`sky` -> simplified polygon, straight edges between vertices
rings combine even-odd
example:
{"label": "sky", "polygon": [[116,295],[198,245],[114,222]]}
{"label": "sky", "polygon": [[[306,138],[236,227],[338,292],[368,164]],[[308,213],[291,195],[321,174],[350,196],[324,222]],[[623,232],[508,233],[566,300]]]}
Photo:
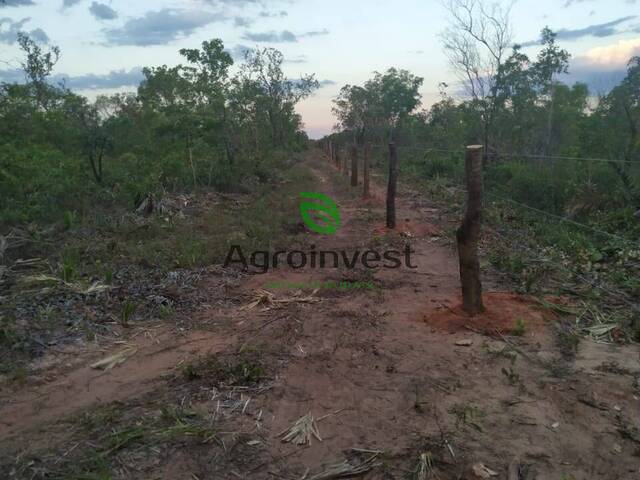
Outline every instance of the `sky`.
{"label": "sky", "polygon": [[[331,113],[331,102],[344,84],[363,84],[374,72],[393,67],[406,69],[425,79],[422,91],[424,109],[437,100],[439,82],[455,84],[456,79],[443,52],[440,35],[448,24],[448,15],[440,0],[70,0],[0,0],[0,81],[19,81],[23,76],[19,70],[21,55],[16,43],[17,32],[26,32],[40,43],[60,46],[62,55],[54,71],[54,80],[65,79],[68,87],[90,97],[118,91],[134,91],[140,80],[142,66],[174,65],[180,62],[179,48],[196,48],[205,40],[219,37],[239,62],[245,48],[274,47],[282,51],[286,57],[285,71],[291,77],[314,73],[322,86],[315,94],[297,106],[311,138],[318,138],[331,131],[336,122]],[[515,42],[525,45],[525,53],[535,57],[538,47],[536,41],[542,28],[548,26],[558,33],[558,43],[572,54],[570,75],[565,81],[586,81],[594,94],[604,93],[623,77],[627,61],[634,55],[640,55],[640,0],[519,0],[514,3],[511,16]]]}

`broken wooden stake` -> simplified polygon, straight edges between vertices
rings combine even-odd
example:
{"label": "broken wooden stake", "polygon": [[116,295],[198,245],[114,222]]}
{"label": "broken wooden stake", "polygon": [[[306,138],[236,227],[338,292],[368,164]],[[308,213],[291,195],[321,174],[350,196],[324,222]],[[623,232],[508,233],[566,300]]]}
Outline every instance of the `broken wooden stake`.
{"label": "broken wooden stake", "polygon": [[395,202],[397,183],[397,151],[395,143],[391,142],[389,145],[389,172],[387,196],[386,207],[386,224],[388,229],[394,229],[396,225],[396,219]]}
{"label": "broken wooden stake", "polygon": [[354,144],[351,148],[351,187],[357,187],[358,183],[358,147]]}
{"label": "broken wooden stake", "polygon": [[480,277],[480,269],[478,255],[478,242],[480,235],[481,224],[483,187],[482,180],[482,153],[483,147],[479,145],[467,146],[465,162],[465,175],[467,191],[467,203],[465,215],[461,225],[456,234],[459,258],[460,272],[463,300],[463,308],[469,315],[475,315],[485,310],[482,300],[482,287]]}

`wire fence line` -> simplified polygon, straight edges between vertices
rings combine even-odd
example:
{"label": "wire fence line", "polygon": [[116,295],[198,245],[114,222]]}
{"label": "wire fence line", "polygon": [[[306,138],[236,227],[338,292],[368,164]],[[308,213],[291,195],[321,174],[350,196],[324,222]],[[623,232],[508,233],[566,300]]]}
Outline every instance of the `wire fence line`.
{"label": "wire fence line", "polygon": [[[626,237],[607,232],[567,217],[551,213],[512,199],[485,190],[486,195],[536,213],[548,217],[557,221],[572,225],[608,238],[628,243],[633,246],[638,246],[640,243]],[[424,146],[399,146],[398,148],[423,151],[426,153],[434,151],[439,152],[457,154],[464,154],[465,150],[454,150],[431,148]],[[550,156],[544,156],[544,158],[575,160],[586,160],[600,162],[610,162],[621,163],[617,161],[593,158],[572,157]],[[372,145],[372,147],[381,148],[386,146],[382,144]],[[517,157],[519,154],[513,154],[508,157]],[[529,156],[529,158],[541,158],[537,156]],[[457,189],[463,192],[463,189]]]}
{"label": "wire fence line", "polygon": [[[623,159],[611,159],[587,157],[552,155],[533,154],[527,153],[496,153],[493,157],[498,159],[503,158],[518,158],[537,159],[560,160],[577,161],[622,164],[627,164],[640,165],[640,161],[627,160]],[[464,154],[465,150],[458,150],[438,148],[434,148],[424,145],[397,145],[398,149],[406,150],[421,151],[425,153],[434,152],[447,153]],[[370,148],[388,148],[388,145],[380,144],[373,144]]]}
{"label": "wire fence line", "polygon": [[[640,304],[633,302],[627,293],[620,290],[613,289],[601,283],[596,282],[575,270],[563,265],[562,269],[566,271],[581,281],[590,285],[590,286],[618,299],[636,312],[640,313]],[[558,267],[557,262],[551,259],[540,256],[534,249],[523,243],[519,243],[518,247],[522,250],[526,251],[529,256],[538,262],[544,264]],[[492,231],[507,242],[514,243],[515,235],[505,235],[497,229],[493,229]]]}
{"label": "wire fence line", "polygon": [[[565,223],[613,240],[621,241],[635,247],[640,246],[640,242],[590,226],[567,217],[551,213],[504,196],[485,190],[486,196],[515,206],[559,222]],[[580,281],[622,302],[636,313],[640,313],[640,304],[636,303],[628,293],[598,282],[578,271],[563,264],[562,269]],[[556,160],[569,160],[614,163],[635,163],[630,161],[581,157],[559,156],[548,156],[524,154],[501,155],[505,158],[513,158],[517,157],[532,158],[542,158]],[[405,146],[399,145],[399,149],[418,151],[426,153],[436,152],[460,155],[464,155],[467,151],[433,148],[425,146]],[[518,245],[522,250],[526,251],[529,257],[543,264],[558,266],[557,260],[540,256],[536,250],[526,245]],[[517,238],[517,234],[504,235],[499,229],[495,227],[491,230],[511,244]],[[455,185],[447,185],[445,189],[466,196],[467,190]],[[373,149],[387,149],[388,145],[381,144],[369,145]]]}
{"label": "wire fence line", "polygon": [[637,243],[632,240],[618,235],[612,234],[569,218],[554,214],[531,206],[506,197],[501,196],[490,192],[484,192],[489,196],[505,202],[511,203],[520,207],[554,219],[563,222],[568,223],[607,237],[613,239],[633,244]]}

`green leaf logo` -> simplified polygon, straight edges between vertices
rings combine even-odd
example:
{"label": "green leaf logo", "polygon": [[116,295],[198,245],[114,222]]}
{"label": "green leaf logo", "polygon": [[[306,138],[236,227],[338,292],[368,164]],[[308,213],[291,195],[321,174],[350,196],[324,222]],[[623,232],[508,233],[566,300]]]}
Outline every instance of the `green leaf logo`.
{"label": "green leaf logo", "polygon": [[317,233],[324,234],[334,234],[340,226],[340,213],[336,204],[332,199],[323,194],[311,192],[302,192],[300,195],[302,199],[300,206],[300,211],[305,225],[311,230]]}

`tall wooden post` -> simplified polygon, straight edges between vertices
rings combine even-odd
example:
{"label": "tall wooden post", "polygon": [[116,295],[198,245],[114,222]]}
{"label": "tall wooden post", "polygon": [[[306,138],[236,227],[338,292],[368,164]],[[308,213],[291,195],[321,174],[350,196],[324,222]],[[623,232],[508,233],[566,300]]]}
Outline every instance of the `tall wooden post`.
{"label": "tall wooden post", "polygon": [[351,148],[351,187],[357,187],[358,183],[358,148],[355,143]]}
{"label": "tall wooden post", "polygon": [[370,148],[370,143],[365,143],[364,147],[363,162],[363,197],[368,198],[370,194],[369,164]]}
{"label": "tall wooden post", "polygon": [[465,162],[465,173],[467,193],[467,202],[465,215],[461,225],[456,234],[459,258],[460,274],[463,299],[463,309],[472,316],[484,311],[484,306],[482,300],[482,287],[480,277],[480,268],[478,256],[478,242],[480,235],[482,212],[483,183],[482,176],[482,155],[483,147],[479,145],[467,146]]}
{"label": "tall wooden post", "polygon": [[396,217],[395,202],[397,183],[397,149],[395,143],[391,142],[389,145],[389,173],[386,206],[386,224],[389,229],[394,229],[396,226]]}

